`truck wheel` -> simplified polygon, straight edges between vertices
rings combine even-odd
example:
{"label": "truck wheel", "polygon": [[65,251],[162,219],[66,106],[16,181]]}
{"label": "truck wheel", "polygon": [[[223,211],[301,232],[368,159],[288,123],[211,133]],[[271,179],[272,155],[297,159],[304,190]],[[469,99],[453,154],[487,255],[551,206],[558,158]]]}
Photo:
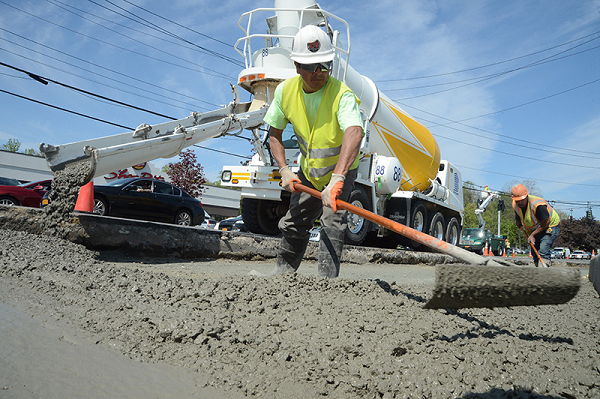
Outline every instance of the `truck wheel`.
{"label": "truck wheel", "polygon": [[444,242],[445,232],[445,221],[443,216],[440,212],[436,212],[431,219],[429,227],[429,235],[430,235]]}
{"label": "truck wheel", "polygon": [[[416,202],[411,213],[410,227],[420,232],[426,233],[425,230],[425,224],[427,220],[427,211],[425,205],[421,202]],[[409,245],[414,249],[421,248],[422,244],[411,240]]]}
{"label": "truck wheel", "polygon": [[[345,243],[352,245],[361,245],[364,241],[370,229],[370,222],[367,220],[357,215],[347,212],[348,223],[345,236]],[[371,205],[364,188],[357,186],[352,191],[348,202],[353,205],[371,211]]]}
{"label": "truck wheel", "polygon": [[458,245],[460,241],[460,226],[456,217],[451,217],[447,224],[445,237],[445,241],[454,246]]}
{"label": "truck wheel", "polygon": [[245,227],[251,232],[258,234],[269,235],[273,236],[279,234],[278,221],[284,216],[287,211],[289,204],[282,201],[263,200],[259,200],[251,198],[243,198],[241,204],[241,212]]}

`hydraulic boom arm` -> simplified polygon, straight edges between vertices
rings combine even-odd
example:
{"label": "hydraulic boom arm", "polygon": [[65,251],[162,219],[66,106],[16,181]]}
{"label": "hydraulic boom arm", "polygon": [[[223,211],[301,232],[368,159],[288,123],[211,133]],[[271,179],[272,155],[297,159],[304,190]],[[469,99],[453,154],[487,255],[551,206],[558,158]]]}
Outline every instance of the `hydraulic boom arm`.
{"label": "hydraulic boom arm", "polygon": [[45,156],[50,169],[55,173],[69,166],[88,162],[91,172],[85,181],[89,181],[94,177],[110,173],[117,170],[159,158],[169,158],[179,154],[182,149],[206,140],[235,131],[237,135],[244,129],[249,129],[262,125],[267,106],[250,112],[250,103],[238,103],[234,100],[228,105],[220,109],[205,113],[192,113],[189,117],[152,126],[145,124],[140,125],[135,131],[116,135],[82,141],[56,146],[44,143],[40,143],[40,150]]}

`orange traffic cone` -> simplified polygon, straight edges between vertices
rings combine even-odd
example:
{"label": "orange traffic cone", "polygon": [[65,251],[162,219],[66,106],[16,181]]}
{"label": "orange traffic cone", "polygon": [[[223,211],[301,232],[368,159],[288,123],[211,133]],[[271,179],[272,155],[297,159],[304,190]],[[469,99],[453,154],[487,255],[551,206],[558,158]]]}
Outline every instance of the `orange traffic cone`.
{"label": "orange traffic cone", "polygon": [[90,182],[81,187],[79,193],[76,203],[75,208],[76,211],[80,211],[84,212],[93,213],[94,207],[94,196],[93,183],[91,180]]}
{"label": "orange traffic cone", "polygon": [[488,244],[486,241],[483,253],[483,256],[489,256],[488,249]]}
{"label": "orange traffic cone", "polygon": [[595,249],[593,249],[592,252],[592,257],[596,256],[595,255]]}
{"label": "orange traffic cone", "polygon": [[502,257],[507,257],[506,252],[506,248],[504,248],[503,251]]}
{"label": "orange traffic cone", "polygon": [[516,256],[515,255],[515,251],[513,248],[512,257],[515,258]]}
{"label": "orange traffic cone", "polygon": [[529,257],[532,258],[532,254],[530,249],[529,253]]}

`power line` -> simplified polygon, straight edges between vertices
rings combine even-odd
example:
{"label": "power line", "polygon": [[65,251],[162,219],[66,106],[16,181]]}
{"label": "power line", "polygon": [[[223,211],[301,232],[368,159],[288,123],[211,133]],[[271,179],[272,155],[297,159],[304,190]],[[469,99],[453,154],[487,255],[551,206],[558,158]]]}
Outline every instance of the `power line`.
{"label": "power line", "polygon": [[251,157],[240,155],[232,153],[214,149],[211,148],[198,145],[194,145],[192,146],[200,148],[202,149],[211,151],[224,154],[238,157],[246,159],[252,159]]}
{"label": "power line", "polygon": [[527,159],[540,162],[549,163],[555,165],[560,165],[572,167],[586,168],[589,169],[599,170],[600,168],[599,166],[576,165],[577,164],[565,163],[561,162],[544,160],[526,156],[522,155],[518,155],[503,151],[492,149],[478,145],[458,140],[437,134],[436,136],[459,143],[482,149],[489,151],[496,152],[502,154],[520,158],[521,159]]}
{"label": "power line", "polygon": [[[438,126],[445,127],[468,134],[473,135],[478,137],[489,138],[489,137],[470,132],[449,126],[452,123],[457,124],[484,132],[500,137],[503,137],[512,140],[519,141],[519,144],[511,143],[507,142],[506,144],[518,146],[522,146],[522,143],[529,143],[544,148],[543,151],[569,156],[574,156],[594,159],[598,159],[597,152],[592,152],[577,150],[572,150],[560,147],[553,146],[545,143],[538,143],[521,138],[517,138],[483,129],[462,123],[464,121],[470,120],[503,112],[525,106],[581,88],[600,81],[599,79],[593,81],[538,99],[525,103],[490,113],[457,121],[432,113],[404,103],[401,103],[402,106],[410,108],[426,114],[440,118],[451,122],[447,124],[439,124],[424,118],[420,118],[418,119],[435,124],[427,127],[431,129]],[[576,154],[567,154],[549,150],[547,148],[553,148],[563,150],[576,152]],[[589,157],[581,155],[583,153],[596,155],[593,157]],[[534,148],[535,150],[542,151],[542,149]]]}
{"label": "power line", "polygon": [[[545,64],[585,53],[600,48],[600,46],[596,46],[575,53],[549,60],[537,63],[537,64],[517,68],[512,70],[476,77],[469,78],[455,81],[439,83],[434,84],[410,87],[390,89],[382,89],[385,93],[396,91],[403,91],[420,89],[432,87],[444,86],[477,80],[478,81],[468,84],[455,87],[458,88],[477,83],[520,70],[536,66],[544,65]],[[443,90],[444,91],[454,90],[454,88]],[[431,94],[435,94],[439,92],[429,93]]]}
{"label": "power line", "polygon": [[600,34],[600,30],[592,33],[572,40],[555,46],[550,47],[534,52],[524,55],[505,60],[500,61],[484,65],[451,72],[440,73],[438,74],[415,77],[394,79],[380,80],[374,82],[387,82],[409,80],[427,79],[430,78],[443,76],[456,74],[490,67],[517,60],[548,51],[595,35]]}
{"label": "power line", "polygon": [[43,102],[27,97],[23,96],[7,91],[0,89],[0,93],[1,92],[11,95],[46,106],[83,117],[101,122],[126,129],[131,131],[135,129],[108,121],[88,115],[77,112],[60,107],[47,103]]}
{"label": "power line", "polygon": [[[108,80],[112,81],[156,95],[160,98],[167,98],[186,105],[197,107],[195,104],[188,103],[171,97],[163,93],[152,92],[148,90],[110,77],[96,72],[91,71],[43,53],[7,39],[0,37],[0,39],[17,46],[52,59],[75,68],[82,70],[88,73],[102,77]],[[72,55],[35,41],[0,27],[1,30],[28,41],[79,61],[141,83],[164,90],[166,93],[173,91],[163,87],[117,71]],[[31,61],[89,81],[105,85],[105,84],[91,80],[85,77],[78,75],[72,73],[32,59],[10,51],[5,49],[1,49]],[[177,93],[182,96],[216,107],[218,105],[198,98],[183,94]],[[181,107],[158,100],[156,96],[152,98],[146,97],[154,101],[180,108],[185,109]],[[117,90],[132,94],[139,95],[139,93],[131,93],[113,86],[108,86]]]}
{"label": "power line", "polygon": [[169,19],[163,16],[161,16],[155,13],[135,4],[130,1],[126,0],[122,0],[127,3],[132,5],[145,11],[160,18],[184,28],[192,32],[212,40],[227,46],[231,48],[231,44],[227,43],[208,35],[185,26],[175,21]]}
{"label": "power line", "polygon": [[41,78],[43,84],[45,80],[46,81],[51,82],[70,89],[83,93],[115,103],[121,105],[134,109],[149,113],[154,115],[163,117],[169,119],[176,120],[176,118],[162,114],[139,107],[126,103],[82,89],[45,77],[13,66],[0,61],[0,65],[7,67],[12,69],[26,74],[30,76],[34,79],[40,81]]}
{"label": "power line", "polygon": [[[147,58],[171,65],[181,68],[217,77],[219,78],[235,80],[234,78],[229,76],[223,75],[217,75],[193,68],[188,67],[175,63],[155,57],[122,47],[100,39],[96,37],[88,35],[58,24],[25,11],[13,6],[8,4],[1,0],[0,3],[4,4],[12,8],[34,17],[48,23],[69,31],[87,38],[105,44],[109,46]],[[196,65],[189,61],[185,61],[187,62]]]}
{"label": "power line", "polygon": [[[223,54],[198,45],[179,36],[155,24],[150,22],[143,18],[117,5],[109,0],[104,0],[107,2],[144,22],[143,23],[126,16],[102,5],[92,0],[88,0],[88,1],[108,10],[131,20],[135,22],[155,30],[189,44],[203,50],[208,54],[222,59],[242,68],[243,64],[239,61]],[[147,12],[160,18],[211,39],[218,41],[218,40],[186,27],[176,22],[154,13],[127,1],[126,2]]]}
{"label": "power line", "polygon": [[[191,47],[182,45],[181,43],[165,39],[156,35],[127,26],[92,13],[57,0],[45,0],[49,3],[53,5],[77,16],[121,35],[123,34],[100,24],[85,17],[65,8],[65,6],[85,14],[91,15],[97,18],[115,25],[117,25],[144,35],[145,36],[150,36],[159,40],[182,47],[189,50],[193,50],[202,54],[215,55],[205,49],[198,46],[193,46]],[[240,67],[241,63],[228,57],[227,61],[231,62]],[[153,29],[156,27],[143,24],[145,26]],[[110,11],[116,13],[115,11],[100,5]],[[132,19],[119,13],[116,14]],[[136,40],[128,36],[125,36],[132,40]]]}
{"label": "power line", "polygon": [[596,184],[584,183],[562,182],[538,178],[532,178],[503,173],[496,171],[492,171],[486,170],[479,168],[474,168],[456,164],[457,167],[465,169],[475,170],[481,172],[510,177],[516,178],[524,180],[535,180],[558,184],[571,185],[583,186],[592,187],[600,187],[600,185]]}
{"label": "power line", "polygon": [[[526,69],[542,65],[547,63],[556,61],[573,56],[578,55],[585,52],[600,48],[600,46],[598,46],[573,54],[553,59],[550,59],[557,55],[587,43],[587,42],[571,48],[564,51],[545,58],[529,64],[506,71],[493,74],[485,76],[480,79],[473,82],[469,83],[442,90],[437,91],[400,99],[393,100],[395,101],[402,101],[411,99],[418,98],[450,91],[486,81],[515,72]],[[600,36],[598,37],[591,40],[594,40],[600,38]]]}

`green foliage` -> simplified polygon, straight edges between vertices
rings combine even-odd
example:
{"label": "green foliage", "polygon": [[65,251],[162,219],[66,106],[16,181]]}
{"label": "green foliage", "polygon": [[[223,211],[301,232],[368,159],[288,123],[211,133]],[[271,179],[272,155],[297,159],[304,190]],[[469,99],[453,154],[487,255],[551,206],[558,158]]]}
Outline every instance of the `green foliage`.
{"label": "green foliage", "polygon": [[8,142],[2,145],[2,149],[7,151],[14,152],[18,152],[20,148],[21,144],[19,140],[18,139],[14,139],[10,138],[12,139],[8,139]]}
{"label": "green foliage", "polygon": [[10,138],[6,143],[2,145],[2,149],[10,152],[21,153],[31,155],[41,155],[40,153],[35,150],[31,148],[28,148],[23,151],[19,151],[21,146],[21,142],[17,139],[14,139]]}

